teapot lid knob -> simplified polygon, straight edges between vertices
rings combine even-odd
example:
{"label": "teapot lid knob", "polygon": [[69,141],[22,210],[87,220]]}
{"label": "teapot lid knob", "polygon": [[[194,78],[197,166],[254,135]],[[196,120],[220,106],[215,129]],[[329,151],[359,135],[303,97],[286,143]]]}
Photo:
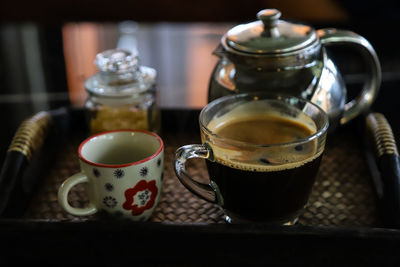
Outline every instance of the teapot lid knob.
{"label": "teapot lid knob", "polygon": [[271,28],[276,26],[277,22],[281,15],[281,13],[279,10],[275,9],[263,9],[257,13],[257,18],[263,22],[265,28]]}

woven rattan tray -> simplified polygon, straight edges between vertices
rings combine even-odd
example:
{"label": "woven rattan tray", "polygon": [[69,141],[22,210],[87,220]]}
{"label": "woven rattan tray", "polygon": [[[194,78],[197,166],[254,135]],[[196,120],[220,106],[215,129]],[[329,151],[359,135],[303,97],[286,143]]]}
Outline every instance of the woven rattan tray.
{"label": "woven rattan tray", "polygon": [[[129,253],[144,255],[137,262],[169,263],[174,266],[204,266],[210,257],[214,257],[214,263],[285,263],[290,265],[299,261],[305,263],[340,262],[343,257],[355,259],[349,263],[380,262],[384,257],[389,263],[399,262],[394,252],[400,245],[400,231],[383,228],[379,219],[374,191],[368,167],[365,160],[362,145],[355,126],[344,127],[329,136],[318,176],[308,204],[296,225],[291,227],[281,227],[255,224],[230,225],[225,223],[222,212],[217,206],[204,201],[195,196],[180,184],[173,170],[173,158],[175,150],[182,145],[200,142],[197,118],[200,111],[163,111],[162,137],[165,144],[165,164],[162,195],[150,222],[132,222],[111,219],[100,214],[88,217],[76,217],[64,212],[57,202],[58,187],[66,178],[79,171],[77,152],[78,145],[87,135],[83,111],[67,108],[39,114],[25,121],[13,140],[2,172],[1,197],[0,239],[7,243],[5,254],[23,261],[17,254],[21,249],[30,253],[26,258],[29,263],[44,259],[51,261],[57,260],[66,251],[72,251],[77,247],[84,249],[91,247],[91,254],[83,255],[85,260],[78,263],[116,263],[132,262],[125,256]],[[188,161],[188,170],[199,180],[208,180],[204,160],[197,159]],[[78,207],[86,205],[87,199],[83,187],[76,186],[69,195],[71,204]],[[207,257],[198,257],[198,252],[208,247]],[[151,251],[147,248],[155,244],[164,244]],[[167,242],[183,245],[177,249]],[[256,246],[257,242],[263,242],[263,247]],[[163,256],[154,257],[154,251]],[[71,257],[67,262],[76,263]],[[46,257],[40,254],[46,250]],[[114,257],[107,258],[108,253]],[[91,255],[96,255],[95,261]]]}
{"label": "woven rattan tray", "polygon": [[[378,223],[376,214],[375,201],[370,182],[369,174],[356,140],[349,132],[340,132],[329,140],[316,183],[313,189],[309,204],[300,218],[299,223],[305,225],[346,226],[358,226],[377,227]],[[216,206],[198,198],[181,185],[174,172],[172,163],[175,150],[181,145],[199,142],[199,136],[193,133],[181,136],[176,136],[170,133],[161,134],[165,142],[165,165],[162,197],[150,221],[159,222],[184,223],[224,223],[221,210]],[[79,137],[71,141],[56,154],[56,163],[48,172],[24,215],[27,219],[87,220],[87,217],[76,217],[64,212],[57,201],[57,192],[60,185],[66,178],[79,171],[79,163],[77,155],[77,149],[80,141]],[[198,180],[206,180],[208,176],[205,165],[203,160],[191,160],[188,167]],[[86,205],[87,201],[83,186],[77,187],[69,194],[72,205],[79,207]],[[91,220],[100,219],[94,215]]]}
{"label": "woven rattan tray", "polygon": [[[299,225],[348,226],[379,227],[379,222],[377,218],[375,200],[368,170],[357,137],[353,131],[341,130],[328,137],[327,145],[318,176],[308,205],[299,220]],[[156,222],[183,223],[224,223],[223,215],[220,208],[197,197],[184,188],[176,177],[173,168],[173,159],[175,150],[180,146],[200,142],[199,133],[194,129],[186,129],[178,134],[169,127],[164,127],[164,131],[160,134],[165,144],[165,164],[162,196],[150,221]],[[61,220],[71,220],[80,221],[101,219],[101,215],[89,217],[75,217],[65,212],[58,203],[57,198],[58,189],[62,182],[70,176],[80,171],[77,150],[80,143],[87,135],[85,131],[74,131],[74,129],[66,129],[72,130],[58,150],[52,156],[52,163],[47,165],[46,169],[22,217],[28,219]],[[200,159],[189,160],[188,170],[198,179],[206,181],[208,176],[204,160]],[[87,198],[83,186],[76,186],[70,194],[69,198],[73,206],[82,207],[87,204]],[[52,122],[44,123],[44,115],[42,119],[36,121],[30,128],[37,128],[44,133]],[[34,144],[41,143],[37,139]]]}

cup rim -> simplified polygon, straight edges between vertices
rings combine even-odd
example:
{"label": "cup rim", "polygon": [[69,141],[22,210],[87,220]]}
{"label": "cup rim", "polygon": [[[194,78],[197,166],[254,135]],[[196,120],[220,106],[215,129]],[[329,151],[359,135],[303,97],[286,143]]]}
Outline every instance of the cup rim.
{"label": "cup rim", "polygon": [[[78,153],[79,159],[88,164],[91,165],[98,167],[117,168],[127,167],[140,164],[148,161],[156,157],[163,151],[164,145],[163,141],[160,136],[153,132],[147,131],[148,130],[130,129],[120,129],[116,130],[113,130],[101,132],[90,136],[83,141],[82,141],[80,145],[79,144]],[[82,154],[82,150],[86,143],[97,137],[104,135],[106,135],[112,133],[116,133],[118,132],[140,132],[154,137],[158,140],[160,145],[157,151],[150,156],[145,158],[138,161],[122,164],[107,164],[97,163],[89,160],[85,158]]]}
{"label": "cup rim", "polygon": [[[210,135],[218,139],[223,140],[233,145],[243,146],[260,147],[266,148],[267,147],[274,147],[295,146],[306,143],[318,138],[324,134],[328,130],[329,124],[329,119],[327,114],[321,107],[310,101],[304,98],[292,95],[286,94],[277,93],[261,92],[251,92],[249,93],[244,93],[224,96],[214,100],[206,105],[201,111],[199,117],[199,121],[200,127]],[[261,96],[270,97],[266,99],[275,100],[280,100],[284,99],[293,98],[300,100],[311,105],[319,110],[323,116],[324,121],[322,127],[313,134],[307,137],[288,142],[277,143],[271,144],[255,144],[247,142],[235,140],[230,138],[223,137],[217,134],[212,131],[203,123],[201,119],[202,115],[209,109],[220,103],[225,101],[228,99],[236,98],[253,97],[257,97]]]}

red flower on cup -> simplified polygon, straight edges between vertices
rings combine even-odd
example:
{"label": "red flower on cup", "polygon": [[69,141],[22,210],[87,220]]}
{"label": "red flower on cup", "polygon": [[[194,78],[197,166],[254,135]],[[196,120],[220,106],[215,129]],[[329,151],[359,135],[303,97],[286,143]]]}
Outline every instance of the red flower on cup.
{"label": "red flower on cup", "polygon": [[132,211],[132,215],[135,216],[142,214],[144,211],[153,207],[158,191],[158,189],[156,185],[156,181],[154,180],[148,182],[145,180],[141,180],[132,188],[127,189],[125,192],[125,201],[123,205],[124,209]]}

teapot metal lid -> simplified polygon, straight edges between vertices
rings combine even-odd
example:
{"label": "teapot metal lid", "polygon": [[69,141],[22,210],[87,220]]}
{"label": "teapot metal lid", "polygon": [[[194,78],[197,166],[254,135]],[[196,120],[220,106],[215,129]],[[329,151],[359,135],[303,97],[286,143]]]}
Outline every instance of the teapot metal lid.
{"label": "teapot metal lid", "polygon": [[267,54],[278,54],[294,52],[307,47],[318,39],[316,32],[312,27],[305,25],[291,23],[283,20],[279,20],[281,12],[275,9],[264,9],[257,13],[258,21],[251,22],[251,23],[238,25],[228,31],[225,37],[225,46],[227,46],[235,51],[246,53],[262,55]]}

